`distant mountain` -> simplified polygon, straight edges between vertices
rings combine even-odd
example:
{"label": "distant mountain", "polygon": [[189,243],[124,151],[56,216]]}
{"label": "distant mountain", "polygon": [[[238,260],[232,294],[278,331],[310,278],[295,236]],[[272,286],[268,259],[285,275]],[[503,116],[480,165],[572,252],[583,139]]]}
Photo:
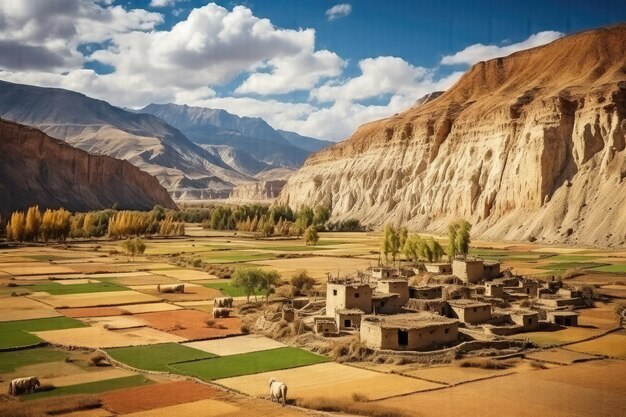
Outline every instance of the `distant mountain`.
{"label": "distant mountain", "polygon": [[[277,167],[294,168],[299,168],[312,150],[312,144],[315,139],[302,137],[304,142],[301,146],[293,136],[286,138],[284,134],[274,129],[261,118],[240,117],[223,110],[172,104],[151,104],[136,112],[152,114],[164,120],[181,131],[193,142],[200,145],[225,145],[246,153],[260,161]],[[292,135],[296,133],[287,132]]]}
{"label": "distant mountain", "polygon": [[166,191],[155,178],[134,166],[129,162],[102,155],[91,155],[64,142],[50,137],[40,130],[9,121],[0,120],[0,213],[6,216],[14,211],[27,209],[31,205],[39,205],[41,209],[63,207],[72,211],[85,211],[111,207],[114,203],[121,209],[151,209],[156,204],[169,208],[177,208]]}
{"label": "distant mountain", "polygon": [[213,154],[241,174],[248,176],[253,177],[260,172],[270,169],[272,166],[256,159],[249,154],[245,152],[230,146],[220,145],[199,145],[204,149]]}
{"label": "distant mountain", "polygon": [[297,133],[278,129],[277,131],[291,144],[311,152],[316,152],[330,146],[331,146],[337,143],[335,142],[317,139],[309,137],[303,136]]}
{"label": "distant mountain", "polygon": [[149,114],[138,114],[115,107],[103,101],[90,98],[82,94],[62,89],[36,87],[0,81],[0,117],[39,128],[50,136],[63,140],[90,153],[107,155],[126,160],[143,170],[155,176],[174,198],[223,198],[228,196],[234,185],[253,180],[233,169],[213,153],[207,151],[188,140],[185,135],[159,118]]}

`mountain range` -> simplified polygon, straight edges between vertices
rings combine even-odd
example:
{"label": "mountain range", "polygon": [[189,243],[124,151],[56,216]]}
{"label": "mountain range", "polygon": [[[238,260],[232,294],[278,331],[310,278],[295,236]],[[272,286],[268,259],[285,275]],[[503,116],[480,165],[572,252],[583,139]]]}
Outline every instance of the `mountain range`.
{"label": "mountain range", "polygon": [[[0,81],[0,117],[40,129],[47,134],[93,154],[106,155],[125,160],[156,177],[176,200],[227,198],[236,187],[257,182],[256,176],[265,173],[263,180],[282,180],[301,164],[311,151],[293,145],[295,139],[288,140],[261,119],[235,116],[225,111],[174,105],[150,105],[138,111],[117,108],[106,102],[64,89],[37,87]],[[315,139],[302,137],[304,145],[310,148]],[[326,143],[318,140],[320,146]]]}
{"label": "mountain range", "polygon": [[473,235],[490,240],[516,240],[593,245],[624,245],[626,241],[626,85],[626,24],[566,36],[549,44],[476,64],[452,87],[442,94],[435,94],[418,101],[412,108],[395,116],[363,125],[347,140],[312,155],[298,172],[290,177],[278,200],[293,207],[323,204],[331,208],[334,219],[357,218],[376,227],[386,223],[404,224],[415,230],[445,233],[448,222],[463,217],[473,223]]}

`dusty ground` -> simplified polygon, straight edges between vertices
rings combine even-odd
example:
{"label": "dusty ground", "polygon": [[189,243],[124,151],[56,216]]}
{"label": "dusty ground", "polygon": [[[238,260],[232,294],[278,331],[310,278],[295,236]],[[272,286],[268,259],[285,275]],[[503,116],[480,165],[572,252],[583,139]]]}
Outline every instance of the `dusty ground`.
{"label": "dusty ground", "polygon": [[200,350],[222,356],[240,354],[285,347],[286,345],[282,343],[261,335],[250,334],[233,338],[227,338],[204,341],[185,343],[184,345]]}
{"label": "dusty ground", "polygon": [[123,309],[116,307],[86,307],[84,308],[72,308],[60,309],[59,312],[68,317],[77,318],[98,317],[120,315],[124,313]]}
{"label": "dusty ground", "polygon": [[212,299],[216,297],[220,297],[221,293],[217,290],[205,287],[195,284],[191,284],[185,283],[185,293],[158,293],[156,285],[142,285],[129,287],[135,290],[170,302],[185,301],[192,301]]}
{"label": "dusty ground", "polygon": [[177,381],[137,387],[113,391],[100,395],[104,407],[118,414],[125,414],[149,410],[202,400],[215,397],[220,391],[207,385],[188,381]]}
{"label": "dusty ground", "polygon": [[164,407],[147,411],[142,411],[135,413],[126,414],[127,417],[169,417],[173,416],[180,417],[198,417],[196,416],[211,417],[224,416],[230,414],[240,413],[243,411],[238,407],[225,402],[211,399],[206,399],[198,401]]}
{"label": "dusty ground", "polygon": [[[134,315],[139,318],[147,322],[151,327],[188,340],[206,339],[222,337],[229,335],[241,334],[241,320],[237,317],[213,319],[211,314],[195,310],[176,310],[178,311],[146,313]],[[215,326],[211,327],[207,325],[206,320],[215,320]],[[220,329],[218,326],[225,327]]]}
{"label": "dusty ground", "polygon": [[615,358],[626,359],[626,334],[612,333],[596,339],[567,346],[569,350],[597,355],[604,355]]}
{"label": "dusty ground", "polygon": [[536,360],[556,363],[566,365],[581,361],[597,359],[597,356],[571,351],[569,346],[567,349],[557,348],[543,350],[526,354],[527,358]]}
{"label": "dusty ground", "polygon": [[109,306],[113,306],[132,303],[142,303],[159,301],[159,299],[150,295],[135,291],[114,291],[110,292],[87,293],[59,295],[53,296],[46,293],[34,293],[31,297],[56,308],[88,307]]}
{"label": "dusty ground", "polygon": [[24,297],[4,297],[0,302],[0,322],[9,321],[30,319],[54,317],[62,315],[46,304]]}

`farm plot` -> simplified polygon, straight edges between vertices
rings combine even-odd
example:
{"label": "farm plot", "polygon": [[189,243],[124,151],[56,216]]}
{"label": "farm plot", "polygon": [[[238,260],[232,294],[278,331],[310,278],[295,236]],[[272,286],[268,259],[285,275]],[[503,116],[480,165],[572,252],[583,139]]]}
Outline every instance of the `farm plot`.
{"label": "farm plot", "polygon": [[385,398],[390,396],[406,394],[439,387],[442,385],[403,376],[376,372],[331,362],[287,370],[276,370],[268,372],[217,380],[216,383],[253,396],[267,396],[267,381],[272,377],[286,383],[289,389],[289,396],[298,399],[306,399],[315,397],[334,398],[350,398],[353,393],[359,393],[371,400]]}
{"label": "farm plot", "polygon": [[592,268],[593,271],[612,273],[617,273],[622,274],[626,273],[626,264],[614,264],[612,265],[608,265],[600,266]]}
{"label": "farm plot", "polygon": [[[0,265],[0,270],[6,273],[16,276],[43,275],[44,274],[71,274],[77,271],[66,266],[50,265],[46,265],[39,262],[29,262],[31,263],[15,264],[8,264]],[[12,266],[6,266],[8,265],[14,265]]]}
{"label": "farm plot", "polygon": [[107,352],[113,359],[138,369],[153,371],[170,372],[169,364],[180,362],[212,358],[216,355],[175,343],[166,343],[147,346],[128,347],[113,349],[108,349]]}
{"label": "farm plot", "polygon": [[615,306],[611,304],[596,303],[594,308],[578,310],[579,314],[578,323],[582,326],[588,326],[600,329],[608,330],[619,326],[619,319],[615,311]]}
{"label": "farm plot", "polygon": [[192,301],[212,299],[221,296],[219,291],[201,286],[201,285],[185,283],[184,293],[159,293],[156,285],[142,285],[129,287],[135,290],[150,295],[161,298],[165,300],[173,302],[182,301]]}
{"label": "farm plot", "polygon": [[110,282],[114,283],[118,285],[127,286],[149,285],[168,284],[175,284],[180,282],[174,278],[167,276],[158,274],[146,273],[143,275],[135,275],[119,277],[106,278],[100,279]]}
{"label": "farm plot", "polygon": [[31,319],[57,317],[61,315],[61,314],[55,311],[52,307],[26,297],[7,297],[0,299],[0,322]]}
{"label": "farm plot", "polygon": [[[68,363],[64,361],[56,361],[52,362],[45,362],[32,364],[21,366],[9,372],[1,374],[0,381],[6,384],[8,390],[8,382],[15,378],[22,377],[26,375],[34,375],[38,376],[42,383],[48,383],[47,381],[51,379],[67,377],[86,373],[84,369],[73,363]],[[0,387],[3,391],[5,387]]]}
{"label": "farm plot", "polygon": [[103,306],[113,306],[126,304],[156,302],[161,300],[150,295],[135,291],[121,291],[75,294],[68,294],[55,296],[41,293],[32,295],[32,297],[56,308],[98,307]]}
{"label": "farm plot", "polygon": [[555,348],[530,353],[525,355],[528,359],[560,364],[567,365],[588,360],[597,359],[596,356],[565,349]]}
{"label": "farm plot", "polygon": [[134,413],[126,414],[125,417],[169,417],[173,416],[180,417],[195,417],[199,416],[208,417],[214,417],[228,415],[236,416],[237,415],[242,415],[240,408],[231,404],[222,401],[210,399],[203,400],[144,411]]}
{"label": "farm plot", "polygon": [[176,302],[175,305],[189,309],[192,309],[211,313],[214,305],[212,300],[208,301],[186,301]]}
{"label": "farm plot", "polygon": [[48,318],[4,322],[0,323],[0,348],[8,348],[29,346],[41,342],[40,338],[30,332],[36,332],[44,330],[80,328],[86,326],[82,322],[66,317],[54,317]]}
{"label": "farm plot", "polygon": [[466,382],[478,380],[486,378],[509,374],[516,371],[513,369],[484,369],[473,367],[445,366],[427,368],[404,372],[407,375],[439,383],[451,385]]}
{"label": "farm plot", "polygon": [[54,282],[56,283],[51,283],[31,285],[24,287],[32,292],[45,292],[51,295],[65,295],[72,294],[95,293],[106,292],[127,291],[127,288],[109,283],[80,283],[72,285],[65,285]]}
{"label": "farm plot", "polygon": [[251,250],[242,250],[240,251],[215,251],[205,252],[198,254],[202,261],[213,264],[241,263],[242,262],[255,262],[255,263],[276,258],[276,254]]}
{"label": "farm plot", "polygon": [[210,386],[189,381],[176,381],[129,388],[106,393],[99,396],[103,403],[103,406],[117,414],[124,414],[142,411],[150,410],[212,398],[218,395],[219,391]]}
{"label": "farm plot", "polygon": [[85,318],[82,320],[92,326],[100,326],[105,328],[109,330],[126,329],[134,328],[143,327],[147,326],[147,322],[137,317],[129,315],[120,315],[116,316],[94,317],[89,318]]}
{"label": "farm plot", "polygon": [[[246,295],[245,290],[242,288],[233,286],[228,280],[221,280],[217,282],[205,283],[202,284],[204,287],[216,290],[225,295],[232,297],[245,297]],[[257,291],[255,295],[261,295],[261,291]]]}
{"label": "farm plot", "polygon": [[41,375],[40,379],[43,384],[50,384],[56,387],[61,387],[88,383],[108,380],[122,378],[135,375],[133,372],[123,369],[112,368],[103,370],[88,372],[84,371],[66,375],[53,377],[48,377],[45,375],[32,372],[25,374],[32,375]]}
{"label": "farm plot", "polygon": [[219,356],[223,356],[247,353],[253,352],[280,348],[285,346],[284,344],[264,336],[251,334],[249,335],[204,341],[184,343],[183,345],[196,349],[212,353]]}
{"label": "farm plot", "polygon": [[39,337],[51,343],[63,346],[73,346],[91,348],[109,348],[114,347],[146,345],[172,342],[176,343],[186,340],[175,335],[159,331],[148,327],[144,328],[115,330],[108,330],[102,327],[86,327],[77,329],[57,330],[34,333]]}
{"label": "farm plot", "polygon": [[171,364],[170,368],[179,373],[196,377],[205,380],[212,380],[275,370],[299,367],[327,361],[325,357],[297,348],[286,347],[277,349],[234,355],[190,362]]}
{"label": "farm plot", "polygon": [[124,305],[119,307],[124,311],[129,313],[134,314],[152,312],[158,312],[167,311],[180,310],[182,307],[169,303],[162,302],[160,303],[154,303],[138,304]]}
{"label": "farm plot", "polygon": [[61,396],[88,394],[92,394],[115,390],[130,387],[151,384],[155,382],[142,375],[134,375],[125,377],[72,385],[55,388],[49,391],[45,391],[24,395],[23,399],[30,400]]}
{"label": "farm plot", "polygon": [[513,338],[520,339],[527,339],[541,346],[545,346],[560,345],[584,340],[602,333],[602,330],[570,327],[561,330],[553,331],[533,332],[529,332],[513,336]]}
{"label": "farm plot", "polygon": [[317,279],[321,282],[325,282],[328,272],[336,274],[339,269],[340,275],[353,274],[359,270],[363,271],[376,262],[367,259],[351,258],[327,257],[307,257],[305,258],[281,259],[261,261],[253,262],[255,263],[276,270],[284,277],[290,277],[295,273],[304,269],[313,277]]}
{"label": "farm plot", "polygon": [[4,373],[11,372],[18,368],[31,365],[59,361],[63,361],[68,356],[66,352],[58,349],[48,348],[35,348],[25,350],[0,352],[0,373]]}
{"label": "farm plot", "polygon": [[372,403],[390,410],[413,414],[418,411],[421,416],[432,417],[467,416],[500,417],[504,415],[513,415],[519,417],[535,417],[541,415],[548,415],[556,417],[587,416],[612,416],[623,415],[624,407],[624,399],[623,394],[626,390],[626,380],[623,376],[626,371],[626,361],[592,361],[586,363],[555,367],[551,369],[517,373],[492,380],[478,381],[432,392],[411,394],[400,398],[392,398]]}
{"label": "farm plot", "polygon": [[612,333],[596,339],[571,345],[570,344],[567,348],[574,351],[598,355],[604,355],[617,358],[626,359],[626,334]]}
{"label": "farm plot", "polygon": [[179,336],[188,340],[209,339],[241,334],[241,320],[237,317],[213,319],[209,313],[195,310],[182,310],[137,314],[136,317],[145,321],[153,328]]}
{"label": "farm plot", "polygon": [[218,279],[218,277],[203,271],[192,270],[188,269],[171,269],[173,270],[161,271],[160,270],[160,274],[180,280],[186,281],[209,280]]}
{"label": "farm plot", "polygon": [[120,315],[124,314],[124,310],[120,308],[116,307],[85,307],[83,308],[72,308],[58,309],[62,314],[68,317],[76,318],[80,318],[99,317]]}

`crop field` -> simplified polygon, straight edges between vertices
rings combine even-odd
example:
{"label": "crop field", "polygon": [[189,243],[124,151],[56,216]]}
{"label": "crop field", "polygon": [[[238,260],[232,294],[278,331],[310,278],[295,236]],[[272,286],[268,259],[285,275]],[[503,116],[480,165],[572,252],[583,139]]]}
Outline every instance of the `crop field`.
{"label": "crop field", "polygon": [[25,288],[32,292],[45,292],[51,295],[81,294],[86,293],[111,292],[116,291],[126,291],[128,288],[109,283],[83,283],[68,285],[64,285],[60,283],[51,283],[47,284],[28,285]]}
{"label": "crop field", "polygon": [[178,362],[192,361],[216,357],[212,354],[176,343],[167,343],[148,346],[129,347],[114,349],[108,349],[107,353],[116,360],[138,369],[167,372],[171,370],[168,365]]}
{"label": "crop field", "polygon": [[70,385],[61,387],[46,391],[25,395],[24,398],[28,400],[38,399],[50,397],[89,394],[97,393],[131,387],[149,384],[153,384],[155,382],[142,375],[133,375],[130,376],[80,384]]}
{"label": "crop field", "polygon": [[542,350],[524,355],[528,358],[532,360],[544,361],[552,363],[567,365],[583,361],[597,359],[597,356],[573,351],[569,345],[566,349],[557,348]]}
{"label": "crop field", "polygon": [[151,327],[188,340],[208,339],[236,335],[241,334],[241,320],[237,317],[213,319],[211,314],[203,311],[181,309],[174,311],[145,313],[134,315],[138,318],[147,322]]}
{"label": "crop field", "polygon": [[210,359],[174,364],[169,366],[179,373],[196,377],[207,381],[230,377],[298,367],[328,361],[325,357],[297,348],[285,347],[276,349],[227,356]]}
{"label": "crop field", "polygon": [[101,348],[144,345],[172,342],[181,342],[187,340],[178,336],[147,327],[132,329],[110,330],[96,326],[71,329],[44,331],[35,333],[36,336],[50,343],[62,346],[92,348]]}
{"label": "crop field", "polygon": [[[233,297],[242,297],[246,296],[244,289],[233,286],[229,281],[221,280],[217,282],[203,283],[202,286],[212,289],[217,290],[223,294]],[[256,292],[256,295],[261,295],[261,292]]]}
{"label": "crop field", "polygon": [[234,355],[278,348],[285,347],[285,344],[274,340],[264,336],[251,334],[238,337],[233,337],[217,339],[212,340],[186,343],[183,345],[196,349],[211,353],[220,356]]}
{"label": "crop field", "polygon": [[0,352],[0,373],[5,373],[13,371],[18,368],[25,366],[42,363],[52,362],[64,360],[67,356],[65,352],[57,349],[47,348],[36,348],[32,349]]}
{"label": "crop field", "polygon": [[200,415],[207,417],[228,416],[230,415],[235,416],[243,411],[238,407],[223,401],[208,399],[176,405],[169,406],[153,410],[126,414],[126,417],[168,417],[172,416],[183,417],[196,417]]}
{"label": "crop field", "polygon": [[50,306],[25,297],[4,297],[0,302],[0,322],[44,318],[57,317],[62,315]]}
{"label": "crop field", "polygon": [[612,333],[593,340],[583,342],[567,346],[569,350],[580,352],[597,355],[604,355],[615,358],[626,359],[626,334],[622,333]]}
{"label": "crop field", "polygon": [[519,339],[527,339],[541,346],[546,346],[559,345],[584,340],[598,335],[602,333],[602,330],[574,327],[570,327],[559,330],[553,331],[543,331],[521,333],[512,337]]}
{"label": "crop field", "polygon": [[4,322],[0,323],[0,348],[9,348],[33,345],[42,342],[40,338],[32,333],[45,330],[60,329],[65,329],[76,328],[86,326],[81,322],[70,318],[62,317],[54,317],[48,318],[15,321],[9,322]]}

